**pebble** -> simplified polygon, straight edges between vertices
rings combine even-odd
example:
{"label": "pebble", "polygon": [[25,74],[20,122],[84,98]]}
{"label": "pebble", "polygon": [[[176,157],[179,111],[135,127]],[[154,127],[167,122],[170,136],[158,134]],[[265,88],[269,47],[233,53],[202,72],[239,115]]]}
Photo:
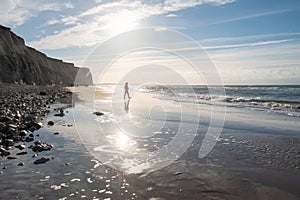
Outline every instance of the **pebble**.
{"label": "pebble", "polygon": [[65,113],[64,115],[64,110],[62,109],[60,109],[59,113],[54,114],[54,116],[63,117],[64,117]]}
{"label": "pebble", "polygon": [[19,149],[20,150],[22,150],[26,148],[27,147],[23,144],[21,145],[16,145],[15,147]]}
{"label": "pebble", "polygon": [[52,150],[50,149],[53,148],[53,145],[51,144],[44,143],[40,141],[37,141],[33,143],[35,144],[32,148],[32,150],[35,152],[39,152]]}
{"label": "pebble", "polygon": [[26,142],[30,142],[34,140],[34,137],[31,137],[29,136],[25,138],[25,140]]}
{"label": "pebble", "polygon": [[22,138],[23,137],[27,135],[27,131],[25,130],[21,130],[19,134]]}
{"label": "pebble", "polygon": [[105,114],[99,111],[95,111],[97,112],[92,113],[98,116],[104,115]]}
{"label": "pebble", "polygon": [[42,91],[38,94],[44,96],[48,94],[46,93],[48,92]]}
{"label": "pebble", "polygon": [[6,151],[5,149],[1,147],[0,150],[0,154],[3,158],[3,156],[7,156],[10,155],[10,152]]}
{"label": "pebble", "polygon": [[32,155],[32,157],[37,157],[38,156],[37,152],[36,154]]}
{"label": "pebble", "polygon": [[43,157],[39,159],[36,160],[36,162],[35,160],[33,164],[42,164],[47,162],[51,159]]}
{"label": "pebble", "polygon": [[54,124],[54,122],[52,121],[48,121],[47,125],[48,123],[48,126],[53,126]]}
{"label": "pebble", "polygon": [[14,141],[11,139],[4,139],[3,142],[5,146],[13,146],[14,145]]}

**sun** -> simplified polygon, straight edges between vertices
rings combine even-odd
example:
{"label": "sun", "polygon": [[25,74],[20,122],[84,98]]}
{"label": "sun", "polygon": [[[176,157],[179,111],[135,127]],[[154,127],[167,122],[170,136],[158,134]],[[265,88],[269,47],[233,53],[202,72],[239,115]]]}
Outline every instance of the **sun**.
{"label": "sun", "polygon": [[132,30],[136,28],[138,24],[139,17],[133,13],[128,11],[126,12],[124,11],[116,14],[112,14],[108,20],[108,25],[109,33],[113,35],[120,34],[120,33]]}

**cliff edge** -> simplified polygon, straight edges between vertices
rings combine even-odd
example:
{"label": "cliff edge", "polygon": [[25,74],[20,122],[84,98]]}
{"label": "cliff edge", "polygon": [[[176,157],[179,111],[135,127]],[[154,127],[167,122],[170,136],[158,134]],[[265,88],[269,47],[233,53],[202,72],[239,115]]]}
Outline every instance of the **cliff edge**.
{"label": "cliff edge", "polygon": [[48,85],[52,84],[68,86],[72,84],[73,86],[76,78],[76,85],[92,85],[93,83],[92,76],[88,68],[83,68],[75,67],[73,63],[67,63],[57,59],[51,58],[33,48],[26,46],[23,39],[15,34],[8,28],[0,25],[0,82],[7,83],[20,83],[42,85]]}

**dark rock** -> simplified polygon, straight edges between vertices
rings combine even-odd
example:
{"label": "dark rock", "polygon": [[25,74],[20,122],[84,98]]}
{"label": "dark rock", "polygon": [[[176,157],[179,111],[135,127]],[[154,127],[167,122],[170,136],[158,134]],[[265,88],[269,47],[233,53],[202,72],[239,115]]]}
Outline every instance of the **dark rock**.
{"label": "dark rock", "polygon": [[37,159],[37,160],[32,163],[34,164],[42,164],[47,162],[51,159],[43,157],[39,159]]}
{"label": "dark rock", "polygon": [[13,146],[14,145],[14,141],[11,139],[4,139],[3,142],[6,146]]}
{"label": "dark rock", "polygon": [[39,152],[52,150],[51,149],[51,147],[47,146],[37,145],[35,146],[31,149],[35,152]]}
{"label": "dark rock", "polygon": [[63,113],[56,113],[58,114],[54,114],[54,116],[60,117],[64,117],[65,114]]}
{"label": "dark rock", "polygon": [[38,156],[37,152],[36,154],[32,155],[32,157],[37,157]]}
{"label": "dark rock", "polygon": [[25,163],[22,162],[18,163],[17,167],[18,166],[24,166],[24,164]]}
{"label": "dark rock", "polygon": [[21,130],[19,133],[20,136],[23,137],[27,135],[27,131],[25,130]]}
{"label": "dark rock", "polygon": [[16,145],[15,147],[19,149],[20,150],[22,150],[26,148],[27,147],[23,144],[21,145]]}
{"label": "dark rock", "polygon": [[51,126],[55,125],[54,124],[54,122],[52,121],[48,121],[48,125]]}
{"label": "dark rock", "polygon": [[12,156],[8,156],[7,159],[11,159],[9,160],[13,159],[17,159],[17,157]]}
{"label": "dark rock", "polygon": [[59,113],[54,114],[54,116],[63,117],[64,117],[65,113],[64,115],[64,111],[65,110],[61,109],[60,108]]}
{"label": "dark rock", "polygon": [[28,129],[28,130],[32,132],[33,132],[37,129],[33,126]]}
{"label": "dark rock", "polygon": [[13,123],[9,124],[8,123],[8,128],[12,128],[10,129],[15,130],[19,127],[15,124],[11,124]]}
{"label": "dark rock", "polygon": [[0,132],[4,132],[2,133],[6,132],[8,127],[5,123],[1,122],[0,123]]}
{"label": "dark rock", "polygon": [[0,116],[0,122],[6,122],[13,121],[13,119],[7,116]]}
{"label": "dark rock", "polygon": [[44,143],[40,141],[36,141],[35,144],[36,145],[32,147],[32,150],[35,152],[39,152],[52,150],[50,149],[53,148],[53,145],[51,144]]}
{"label": "dark rock", "polygon": [[27,126],[30,131],[33,132],[36,130],[39,130],[41,127],[42,126],[38,123],[36,123],[32,121],[28,123]]}
{"label": "dark rock", "polygon": [[6,133],[16,135],[16,129],[8,126],[8,128],[6,132]]}
{"label": "dark rock", "polygon": [[59,132],[55,132],[54,135],[59,135]]}
{"label": "dark rock", "polygon": [[47,92],[43,91],[42,90],[39,94],[39,95],[43,95],[43,96],[47,95]]}
{"label": "dark rock", "polygon": [[35,141],[34,144],[37,145],[43,144],[43,141],[42,143],[39,139],[38,141]]}
{"label": "dark rock", "polygon": [[30,142],[34,140],[34,138],[29,136],[25,138],[26,143],[27,142]]}
{"label": "dark rock", "polygon": [[92,113],[98,116],[104,115],[105,114],[99,111],[95,111],[97,112]]}
{"label": "dark rock", "polygon": [[10,155],[10,152],[6,151],[5,149],[1,147],[0,150],[0,154],[3,158],[3,156],[7,156]]}

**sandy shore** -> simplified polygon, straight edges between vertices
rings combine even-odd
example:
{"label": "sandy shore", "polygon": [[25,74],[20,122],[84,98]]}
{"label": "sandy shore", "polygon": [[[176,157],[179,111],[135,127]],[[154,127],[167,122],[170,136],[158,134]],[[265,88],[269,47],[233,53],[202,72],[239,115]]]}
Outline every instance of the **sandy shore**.
{"label": "sandy shore", "polygon": [[[27,155],[15,155],[21,151],[16,147],[9,150],[11,156],[17,157],[17,159],[9,159],[5,156],[0,158],[1,168],[2,173],[0,186],[2,198],[37,199],[159,199],[274,199],[300,199],[300,171],[299,167],[300,155],[300,137],[285,135],[283,131],[294,133],[296,129],[282,126],[282,129],[261,121],[265,129],[255,127],[242,118],[244,112],[227,117],[227,122],[217,144],[207,157],[200,159],[198,154],[203,138],[203,133],[207,128],[204,117],[198,134],[186,152],[167,167],[147,173],[127,173],[110,168],[92,156],[77,131],[72,108],[64,108],[64,116],[55,116],[59,111],[49,108],[50,112],[43,121],[45,122],[52,121],[54,126],[43,125],[39,130],[34,131],[34,141],[25,144]],[[134,153],[139,150],[154,151],[172,138],[172,127],[177,121],[171,123],[169,135],[163,132],[146,139],[135,139],[135,143],[131,143],[129,151]],[[92,112],[86,113],[99,121],[102,127],[111,126],[107,120],[109,114],[105,104],[109,99],[108,91],[104,91],[101,99],[101,91],[97,91],[97,100],[101,101],[100,111],[104,111],[105,115],[96,117]],[[37,153],[28,147],[39,139],[42,143],[54,145],[50,150],[38,152],[38,157],[32,157]],[[130,104],[131,111],[138,107],[139,114],[143,107],[139,103],[144,101],[138,101],[133,98]],[[46,163],[37,165],[33,162],[42,157],[50,159]],[[157,111],[151,120],[160,119],[161,115]],[[257,117],[245,112],[245,115],[254,121]],[[232,127],[235,118],[240,119],[238,126]],[[167,104],[173,108],[169,101],[160,101],[161,104]],[[283,134],[271,134],[274,128],[278,132]],[[113,140],[114,134],[106,133]],[[123,101],[119,101],[123,110]],[[261,118],[269,118],[265,114]],[[25,166],[17,166],[22,162]],[[124,114],[128,113],[124,110]]]}

